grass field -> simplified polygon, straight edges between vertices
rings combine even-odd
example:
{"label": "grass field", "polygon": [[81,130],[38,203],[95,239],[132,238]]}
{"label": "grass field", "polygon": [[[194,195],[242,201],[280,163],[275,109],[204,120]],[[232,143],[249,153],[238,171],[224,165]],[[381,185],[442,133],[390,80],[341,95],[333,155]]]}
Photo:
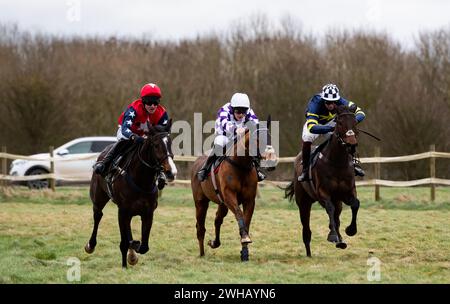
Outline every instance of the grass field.
{"label": "grass field", "polygon": [[[195,226],[195,211],[189,188],[175,187],[166,188],[157,208],[150,238],[150,252],[141,256],[138,264],[125,270],[121,268],[119,245],[119,231],[117,221],[117,207],[111,203],[106,206],[100,226],[96,251],[91,255],[86,254],[83,248],[90,235],[93,221],[87,187],[59,187],[55,193],[48,191],[30,191],[24,188],[6,188],[0,194],[0,283],[68,283],[67,274],[73,264],[67,265],[68,258],[80,259],[81,283],[378,283],[368,281],[367,274],[371,266],[367,264],[369,255],[381,260],[381,283],[450,283],[450,188],[437,188],[437,200],[429,203],[429,188],[382,188],[382,202],[373,201],[373,188],[358,188],[362,207],[359,214],[358,234],[351,238],[342,233],[349,247],[344,250],[337,249],[327,241],[328,221],[325,211],[316,203],[313,209],[311,218],[312,240],[312,258],[306,258],[301,236],[298,210],[295,204],[282,198],[282,191],[275,188],[261,188],[261,196],[258,200],[250,232],[253,242],[250,246],[250,262],[241,264],[239,256],[240,247],[237,223],[230,212],[222,225],[222,246],[217,249],[206,248],[206,257],[199,257]],[[206,240],[213,238],[213,221],[217,205],[211,203],[208,214]],[[347,227],[351,216],[349,207],[345,206],[341,218],[342,226]],[[133,218],[134,239],[140,238],[140,219]]]}

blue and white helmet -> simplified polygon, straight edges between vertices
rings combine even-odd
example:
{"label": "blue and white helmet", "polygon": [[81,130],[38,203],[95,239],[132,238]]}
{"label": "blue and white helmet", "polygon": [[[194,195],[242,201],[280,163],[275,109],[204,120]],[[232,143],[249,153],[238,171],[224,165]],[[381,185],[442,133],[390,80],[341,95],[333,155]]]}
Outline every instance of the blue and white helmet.
{"label": "blue and white helmet", "polygon": [[321,98],[327,101],[336,101],[340,99],[339,90],[339,88],[334,84],[325,84],[327,85],[323,86],[321,94]]}

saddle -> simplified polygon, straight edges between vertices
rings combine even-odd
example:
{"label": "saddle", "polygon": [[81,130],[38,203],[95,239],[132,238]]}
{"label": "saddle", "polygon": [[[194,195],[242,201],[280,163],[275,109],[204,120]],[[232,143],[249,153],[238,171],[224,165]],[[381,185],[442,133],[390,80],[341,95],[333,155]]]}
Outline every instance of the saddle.
{"label": "saddle", "polygon": [[113,158],[109,165],[105,168],[106,172],[105,176],[108,181],[108,177],[111,177],[115,175],[120,168],[119,165],[124,157],[126,161],[125,164],[127,165],[123,165],[123,166],[125,170],[128,166],[130,162],[131,158],[127,159],[126,155],[127,157],[131,152],[137,148],[137,145],[133,144],[132,144],[126,148],[122,153],[122,151],[118,151],[117,155]]}
{"label": "saddle", "polygon": [[310,158],[310,170],[316,165],[317,161],[319,158],[320,153],[328,144],[331,140],[331,138],[329,138],[314,148],[311,153]]}
{"label": "saddle", "polygon": [[218,170],[219,171],[221,163],[225,160],[225,156],[220,156],[207,168],[206,169],[208,173],[207,177],[211,175],[212,167],[214,167],[214,174],[217,174]]}

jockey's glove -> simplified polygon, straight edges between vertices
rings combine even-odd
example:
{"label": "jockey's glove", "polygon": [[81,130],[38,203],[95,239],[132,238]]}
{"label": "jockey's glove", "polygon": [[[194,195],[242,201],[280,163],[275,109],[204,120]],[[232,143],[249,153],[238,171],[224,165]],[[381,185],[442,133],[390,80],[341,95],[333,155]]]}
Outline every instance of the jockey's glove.
{"label": "jockey's glove", "polygon": [[134,134],[130,137],[133,142],[138,143],[138,144],[143,142],[144,140],[144,138],[135,134]]}

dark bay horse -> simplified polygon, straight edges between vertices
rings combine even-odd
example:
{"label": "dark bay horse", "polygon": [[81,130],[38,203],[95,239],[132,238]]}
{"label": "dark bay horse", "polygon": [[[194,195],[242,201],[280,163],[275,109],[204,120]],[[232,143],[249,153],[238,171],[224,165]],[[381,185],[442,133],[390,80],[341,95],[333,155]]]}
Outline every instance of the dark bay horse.
{"label": "dark bay horse", "polygon": [[336,127],[328,143],[319,154],[317,162],[310,172],[313,181],[298,182],[298,176],[302,173],[301,155],[298,155],[294,163],[295,171],[295,175],[293,180],[285,189],[285,196],[291,201],[294,195],[299,209],[301,222],[303,227],[302,234],[307,256],[311,257],[310,243],[311,239],[310,218],[311,206],[315,201],[319,201],[320,205],[325,208],[329,218],[329,227],[330,231],[327,240],[336,244],[337,248],[345,249],[347,246],[343,240],[339,231],[340,223],[340,214],[342,210],[342,202],[351,207],[352,215],[352,219],[350,225],[344,230],[348,236],[354,236],[357,232],[357,215],[360,203],[357,197],[355,182],[354,169],[349,150],[356,148],[358,132],[356,126],[356,121],[354,113],[347,106],[339,106],[337,110],[336,119]]}
{"label": "dark bay horse", "polygon": [[[197,172],[206,160],[207,156],[201,156],[194,162],[191,173],[191,184],[196,210],[196,221],[197,236],[200,252],[200,256],[204,256],[204,251],[205,221],[210,200],[217,203],[218,207],[214,223],[215,227],[215,239],[208,242],[208,245],[212,248],[217,248],[221,245],[220,238],[220,229],[224,218],[227,214],[229,209],[234,214],[238,224],[242,249],[241,256],[241,261],[248,261],[249,256],[248,249],[248,244],[252,242],[249,235],[250,224],[255,206],[255,199],[257,191],[258,180],[256,170],[253,164],[253,159],[250,142],[256,140],[255,146],[261,147],[261,159],[270,161],[276,158],[275,152],[270,145],[270,134],[268,128],[263,129],[257,126],[256,132],[251,132],[247,131],[242,137],[237,139],[231,150],[231,155],[227,155],[220,165],[219,170],[215,175],[215,180],[220,198],[216,193],[213,184],[212,175],[201,183],[197,177]],[[264,138],[268,141],[260,145],[259,138]],[[242,205],[243,211],[241,210],[240,205]],[[237,153],[239,149],[241,153]]]}
{"label": "dark bay horse", "polygon": [[[93,173],[90,186],[90,197],[93,203],[93,211],[94,225],[91,237],[85,248],[86,253],[94,253],[98,227],[103,214],[102,210],[110,199],[109,194],[113,194],[111,198],[118,207],[118,216],[121,239],[120,246],[122,257],[122,267],[127,267],[127,250],[128,252],[128,263],[133,266],[139,261],[136,253],[145,254],[149,249],[148,241],[153,220],[153,215],[158,203],[158,191],[156,184],[157,172],[163,169],[169,181],[173,181],[177,172],[173,159],[170,136],[171,120],[166,127],[158,126],[150,126],[143,143],[139,144],[127,155],[123,157],[119,164],[120,171],[109,189],[105,180],[101,175]],[[131,218],[136,215],[140,215],[142,224],[141,233],[141,242],[133,240],[131,228]],[[106,153],[105,149],[98,158],[103,158]]]}

